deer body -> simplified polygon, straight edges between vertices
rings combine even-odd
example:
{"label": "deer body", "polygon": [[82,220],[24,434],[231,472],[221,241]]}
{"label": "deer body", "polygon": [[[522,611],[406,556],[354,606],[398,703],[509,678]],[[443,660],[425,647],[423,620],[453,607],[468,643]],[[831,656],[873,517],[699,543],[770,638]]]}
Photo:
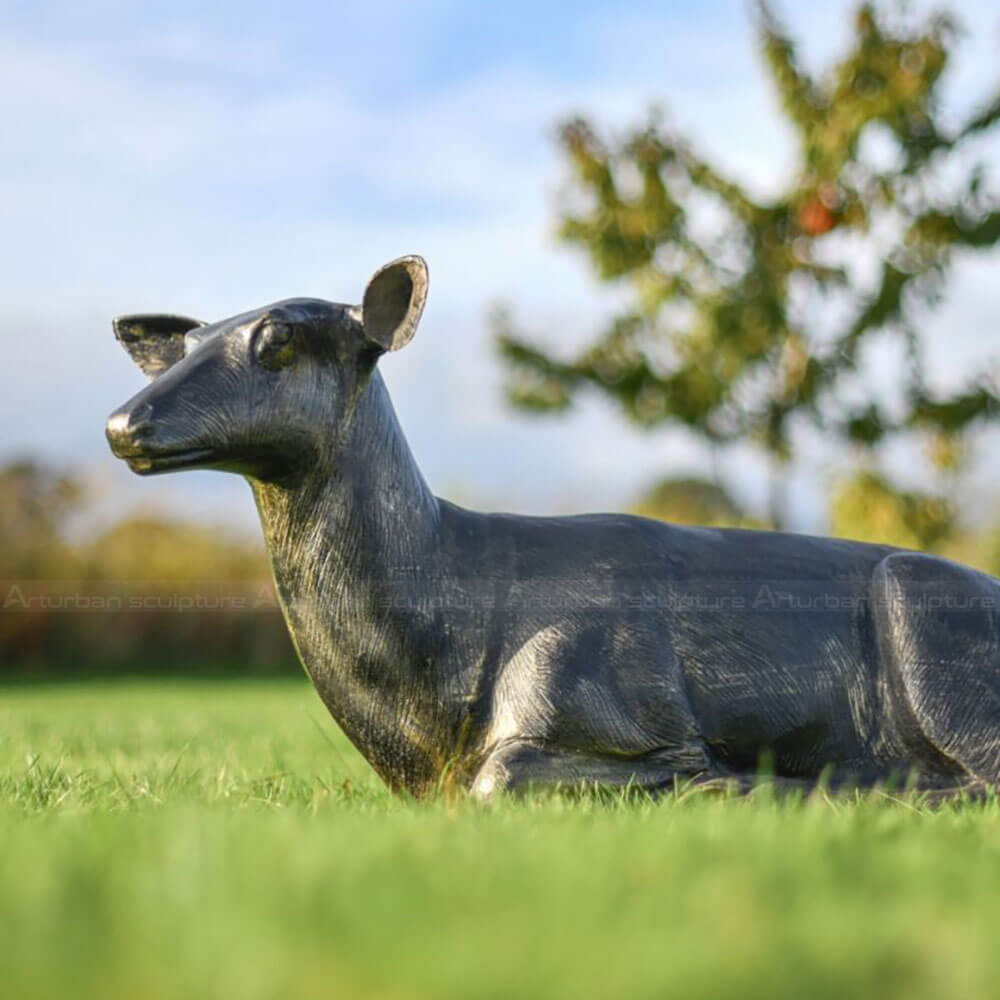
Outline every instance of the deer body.
{"label": "deer body", "polygon": [[402,346],[413,334],[427,287],[420,258],[402,258],[375,275],[361,308],[295,299],[207,327],[179,317],[124,317],[115,324],[120,340],[155,381],[109,418],[112,448],[141,473],[205,465],[246,474],[256,498],[283,612],[298,653],[324,704],[389,786],[420,794],[447,777],[481,795],[530,786],[580,782],[660,788],[679,778],[751,778],[765,754],[781,778],[810,782],[827,772],[836,780],[867,783],[914,774],[921,788],[961,788],[995,783],[1000,772],[1000,582],[945,561],[879,546],[778,533],[688,528],[618,514],[552,518],[475,513],[434,497],[415,464],[374,363],[380,352]]}

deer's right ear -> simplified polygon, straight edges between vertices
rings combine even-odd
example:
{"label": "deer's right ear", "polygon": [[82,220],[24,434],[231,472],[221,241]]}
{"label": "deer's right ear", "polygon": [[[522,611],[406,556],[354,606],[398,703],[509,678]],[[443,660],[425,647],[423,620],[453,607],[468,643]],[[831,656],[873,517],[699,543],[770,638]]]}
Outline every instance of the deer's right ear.
{"label": "deer's right ear", "polygon": [[113,320],[113,326],[116,337],[142,372],[151,378],[157,377],[182,358],[184,353],[184,337],[190,330],[205,326],[202,322],[188,317],[166,314],[136,314],[122,316]]}

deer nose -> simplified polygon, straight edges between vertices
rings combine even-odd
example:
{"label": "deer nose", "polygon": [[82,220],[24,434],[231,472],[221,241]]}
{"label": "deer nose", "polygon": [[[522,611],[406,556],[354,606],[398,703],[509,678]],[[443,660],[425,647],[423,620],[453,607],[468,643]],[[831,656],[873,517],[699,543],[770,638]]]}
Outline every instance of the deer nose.
{"label": "deer nose", "polygon": [[106,425],[106,436],[113,452],[117,455],[122,455],[134,450],[138,440],[152,432],[152,420],[153,406],[148,403],[142,403],[132,408],[124,407],[111,414]]}

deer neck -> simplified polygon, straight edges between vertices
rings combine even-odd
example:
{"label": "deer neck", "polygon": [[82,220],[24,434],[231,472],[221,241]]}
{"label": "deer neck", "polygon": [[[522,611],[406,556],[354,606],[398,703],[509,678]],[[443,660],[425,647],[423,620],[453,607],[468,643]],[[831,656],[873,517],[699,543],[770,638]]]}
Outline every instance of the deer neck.
{"label": "deer neck", "polygon": [[283,612],[298,654],[333,717],[391,787],[419,790],[434,780],[446,763],[450,730],[455,726],[443,707],[439,681],[429,663],[430,636],[422,636],[417,581],[434,571],[439,509],[409,450],[380,375],[376,371],[361,394],[341,443],[334,443],[304,480],[292,487],[252,482]]}

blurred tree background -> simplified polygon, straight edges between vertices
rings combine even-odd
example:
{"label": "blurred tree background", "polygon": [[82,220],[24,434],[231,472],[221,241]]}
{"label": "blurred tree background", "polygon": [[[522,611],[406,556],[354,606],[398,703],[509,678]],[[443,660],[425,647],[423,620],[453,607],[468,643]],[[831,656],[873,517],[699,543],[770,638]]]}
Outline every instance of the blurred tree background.
{"label": "blurred tree background", "polygon": [[0,676],[83,676],[157,672],[176,674],[271,674],[302,673],[278,611],[261,543],[228,535],[223,527],[208,528],[148,515],[130,516],[96,533],[74,530],[74,522],[87,520],[96,499],[72,473],[55,471],[25,459],[0,467]]}
{"label": "blurred tree background", "polygon": [[[753,443],[772,469],[768,522],[778,528],[786,523],[785,483],[803,448],[795,431],[805,423],[821,429],[826,442],[846,446],[855,472],[834,484],[831,530],[855,537],[934,549],[958,541],[957,511],[945,496],[962,470],[969,434],[1000,416],[996,383],[983,371],[970,371],[965,384],[949,394],[927,380],[921,322],[940,300],[955,255],[988,249],[1000,242],[1000,205],[975,144],[995,129],[1000,118],[1000,91],[956,121],[942,110],[942,76],[956,57],[959,33],[955,19],[944,12],[919,20],[901,6],[857,8],[847,53],[819,75],[809,74],[769,5],[755,7],[756,40],[796,143],[796,165],[782,191],[764,200],[710,162],[657,111],[638,126],[609,137],[583,117],[564,123],[558,135],[569,179],[558,232],[565,244],[584,251],[598,280],[622,288],[628,305],[575,358],[519,332],[505,309],[494,314],[494,327],[514,406],[536,413],[562,413],[586,390],[605,395],[641,429],[682,426],[711,450]],[[661,482],[637,508],[681,520],[747,523],[718,483]],[[883,444],[906,436],[922,446],[934,486],[927,495],[898,489],[878,463]],[[872,381],[864,377],[864,349],[877,338],[896,340],[903,363]],[[693,515],[690,501],[700,489],[704,505]]]}

